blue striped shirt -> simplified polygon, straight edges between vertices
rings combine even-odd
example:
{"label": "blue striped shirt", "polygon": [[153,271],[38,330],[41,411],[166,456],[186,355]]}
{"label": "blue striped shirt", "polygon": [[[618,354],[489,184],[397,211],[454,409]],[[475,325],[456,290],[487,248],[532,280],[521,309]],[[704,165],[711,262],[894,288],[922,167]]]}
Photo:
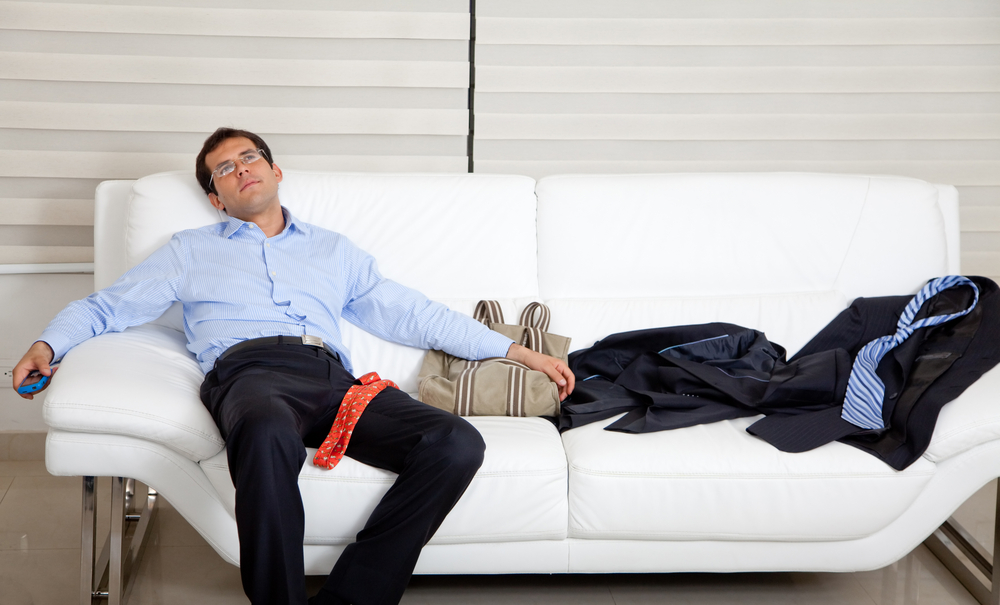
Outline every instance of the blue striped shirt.
{"label": "blue striped shirt", "polygon": [[456,356],[471,359],[505,356],[512,341],[470,318],[393,281],[381,277],[374,258],[357,247],[343,235],[297,220],[284,207],[285,229],[270,239],[255,225],[230,216],[227,222],[177,233],[171,240],[107,288],[68,305],[47,327],[40,339],[49,344],[59,360],[70,348],[94,336],[142,324],[160,316],[174,301],[181,301],[188,346],[206,373],[211,370],[217,357],[229,347],[243,340],[276,335],[318,335],[339,354],[346,370],[353,371],[349,353],[344,345],[340,325],[341,317],[381,338],[410,346],[443,350]]}

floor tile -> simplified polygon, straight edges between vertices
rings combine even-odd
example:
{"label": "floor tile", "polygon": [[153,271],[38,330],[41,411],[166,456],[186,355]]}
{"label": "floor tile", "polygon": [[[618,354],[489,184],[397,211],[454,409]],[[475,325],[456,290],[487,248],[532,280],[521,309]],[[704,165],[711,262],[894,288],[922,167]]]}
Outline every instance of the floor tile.
{"label": "floor tile", "polygon": [[200,605],[247,605],[249,601],[244,594],[241,586],[239,569],[226,563],[209,546],[181,547],[150,546],[146,550],[130,600],[130,605],[159,605],[183,603],[196,603]]}
{"label": "floor tile", "polygon": [[16,476],[0,503],[0,550],[56,549],[79,548],[81,515],[80,508],[81,500],[79,479],[63,477]]}
{"label": "floor tile", "polygon": [[16,477],[31,476],[51,476],[46,469],[43,460],[22,461],[0,460],[0,476],[12,476]]}
{"label": "floor tile", "polygon": [[76,549],[0,551],[0,601],[5,605],[38,605],[78,603],[80,550]]}

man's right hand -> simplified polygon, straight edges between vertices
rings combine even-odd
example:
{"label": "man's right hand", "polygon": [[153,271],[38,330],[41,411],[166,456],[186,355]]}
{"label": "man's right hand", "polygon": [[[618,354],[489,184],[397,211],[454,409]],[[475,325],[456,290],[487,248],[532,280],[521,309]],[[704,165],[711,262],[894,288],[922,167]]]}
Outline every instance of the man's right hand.
{"label": "man's right hand", "polygon": [[[54,353],[50,346],[43,341],[36,341],[18,363],[13,370],[13,388],[16,390],[28,375],[33,371],[37,371],[43,375],[51,377],[54,371],[50,364],[54,357]],[[34,397],[32,394],[18,394],[22,397],[30,400]],[[41,391],[48,387],[47,384]]]}

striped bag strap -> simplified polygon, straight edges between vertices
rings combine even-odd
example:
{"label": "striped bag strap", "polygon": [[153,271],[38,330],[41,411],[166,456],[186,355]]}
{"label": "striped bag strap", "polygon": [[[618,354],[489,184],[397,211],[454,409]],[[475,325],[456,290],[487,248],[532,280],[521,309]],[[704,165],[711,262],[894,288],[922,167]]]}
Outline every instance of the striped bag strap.
{"label": "striped bag strap", "polygon": [[480,300],[475,309],[473,318],[488,326],[492,323],[495,324],[500,324],[504,323],[503,313],[499,302],[495,300]]}
{"label": "striped bag strap", "polygon": [[512,417],[526,417],[525,405],[527,374],[529,368],[517,362],[512,362],[508,364],[507,372],[506,415]]}
{"label": "striped bag strap", "polygon": [[526,347],[536,352],[542,353],[542,332],[548,331],[551,315],[549,308],[544,304],[537,302],[532,302],[524,308],[519,318],[519,324],[526,327],[526,328],[521,344]]}
{"label": "striped bag strap", "polygon": [[456,383],[455,396],[455,403],[454,414],[460,416],[472,416],[473,391],[475,384],[476,372],[482,364],[482,361],[469,360],[465,360],[465,367],[459,375]]}

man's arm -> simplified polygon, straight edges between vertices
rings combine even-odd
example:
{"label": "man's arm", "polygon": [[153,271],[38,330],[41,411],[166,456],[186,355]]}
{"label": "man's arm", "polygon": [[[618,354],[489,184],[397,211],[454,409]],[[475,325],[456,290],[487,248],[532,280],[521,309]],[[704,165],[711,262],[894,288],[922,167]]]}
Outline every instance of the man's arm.
{"label": "man's arm", "polygon": [[[182,243],[175,237],[166,245],[153,252],[146,260],[127,272],[112,285],[84,299],[72,302],[57,315],[18,363],[13,372],[13,385],[14,391],[33,370],[45,376],[52,376],[51,362],[60,358],[72,347],[94,336],[108,332],[121,331],[128,327],[144,323],[159,316],[177,297],[177,292],[185,263]],[[33,399],[32,395],[18,394],[25,399]]]}
{"label": "man's arm", "polygon": [[[29,349],[15,367],[13,371],[13,388],[16,390],[19,386],[32,371],[37,371],[44,376],[51,376],[54,371],[50,365],[54,357],[52,349],[48,344],[43,341],[36,341]],[[34,398],[32,394],[18,394],[22,397],[30,400]],[[40,390],[44,390],[49,386],[47,385]]]}
{"label": "man's arm", "polygon": [[575,376],[566,364],[553,357],[535,352],[514,342],[510,347],[505,358],[522,363],[533,370],[544,372],[559,387],[559,400],[563,400],[572,393],[575,385]]}

